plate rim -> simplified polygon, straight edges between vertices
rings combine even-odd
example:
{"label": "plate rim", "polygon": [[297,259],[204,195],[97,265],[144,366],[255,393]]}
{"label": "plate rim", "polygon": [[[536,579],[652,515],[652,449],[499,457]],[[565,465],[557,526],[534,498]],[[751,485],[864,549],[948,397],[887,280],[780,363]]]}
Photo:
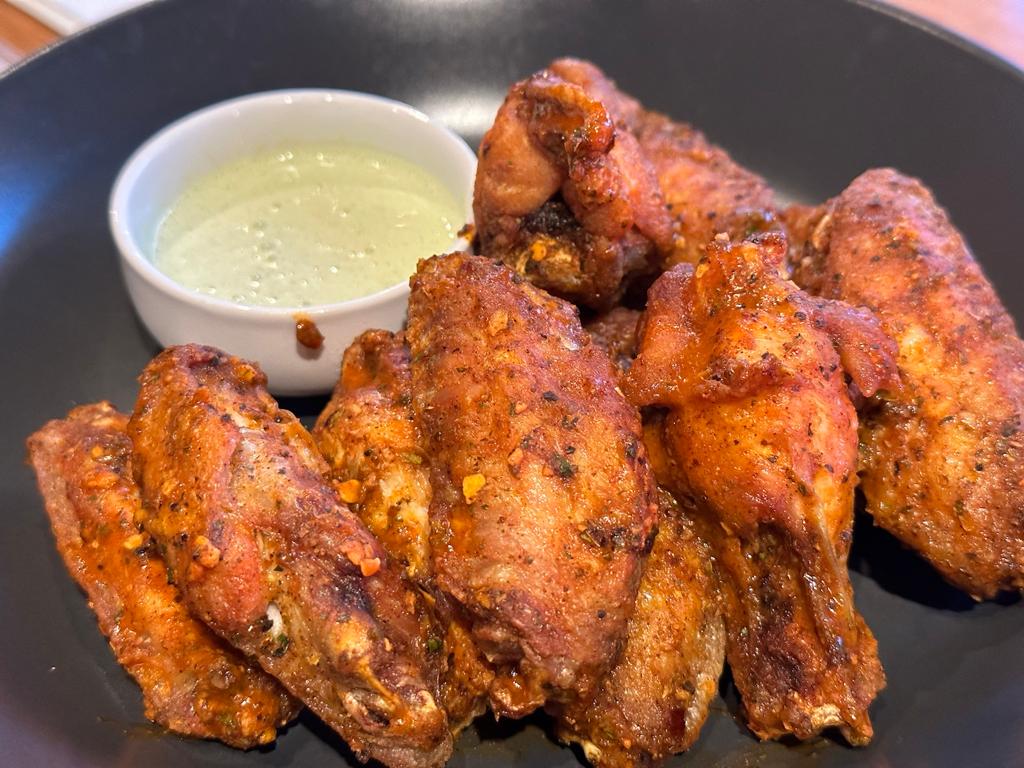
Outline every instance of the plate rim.
{"label": "plate rim", "polygon": [[[906,24],[930,36],[952,45],[964,53],[981,60],[1015,79],[1024,87],[1024,64],[1018,65],[1007,57],[940,23],[924,17],[914,11],[894,5],[884,0],[817,0],[856,6]],[[34,67],[42,59],[69,46],[77,46],[81,40],[116,24],[120,24],[127,18],[147,14],[174,4],[180,0],[150,0],[143,4],[120,12],[102,21],[52,41],[0,73],[0,93],[10,78]]]}

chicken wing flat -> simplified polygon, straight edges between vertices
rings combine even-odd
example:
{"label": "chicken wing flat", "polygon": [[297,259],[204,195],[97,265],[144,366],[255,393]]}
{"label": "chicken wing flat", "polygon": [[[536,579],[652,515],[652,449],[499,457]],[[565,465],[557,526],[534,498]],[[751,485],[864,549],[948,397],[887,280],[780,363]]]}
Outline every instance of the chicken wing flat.
{"label": "chicken wing flat", "polygon": [[59,551],[71,575],[87,595],[102,632],[108,639],[118,661],[142,688],[146,718],[182,735],[216,739],[243,749],[273,742],[278,728],[296,716],[299,706],[274,679],[247,661],[188,613],[157,554],[135,520],[141,516],[141,500],[131,472],[131,444],[126,432],[128,417],[106,402],[74,408],[65,419],[51,421],[28,439],[29,459],[35,471]]}
{"label": "chicken wing flat", "polygon": [[471,616],[473,638],[499,671],[490,693],[491,705],[498,715],[521,716],[549,700],[566,702],[592,695],[596,683],[613,663],[633,607],[638,583],[657,515],[656,490],[641,440],[639,415],[615,388],[616,375],[608,357],[589,341],[572,306],[535,288],[506,267],[481,257],[452,254],[423,261],[412,280],[407,337],[410,346],[414,409],[425,438],[432,479],[431,540],[437,586]]}
{"label": "chicken wing flat", "polygon": [[[619,659],[601,683],[595,698],[565,706],[551,705],[548,710],[556,717],[558,735],[563,741],[579,743],[590,762],[596,766],[655,766],[671,755],[687,750],[698,737],[723,668],[725,637],[718,580],[708,544],[693,529],[692,510],[684,511],[670,493],[659,489],[659,529],[640,584],[633,616],[627,625],[626,640]],[[617,307],[591,320],[585,327],[595,345],[607,353],[622,377],[626,375],[636,353],[637,329],[642,313],[625,307]],[[644,439],[656,480],[662,445],[660,438],[650,440],[647,433],[656,431],[659,414],[651,413],[644,421]]]}
{"label": "chicken wing flat", "polygon": [[143,370],[139,398],[129,426],[135,471],[143,495],[145,528],[156,540],[192,612],[232,644],[256,660],[342,736],[356,753],[399,768],[441,765],[452,752],[445,714],[434,700],[428,658],[429,626],[418,593],[406,584],[377,541],[341,501],[325,477],[329,470],[311,437],[291,413],[281,410],[266,391],[264,375],[255,366],[208,347],[189,345],[166,349]]}
{"label": "chicken wing flat", "polygon": [[431,571],[429,543],[429,507],[431,496],[429,476],[412,410],[411,378],[408,347],[392,333],[385,331],[368,331],[360,336],[345,352],[340,375],[330,402],[318,419],[312,434],[331,469],[330,475],[344,501],[351,504],[371,533],[378,538],[392,560],[402,566],[410,579],[417,583],[429,583]]}
{"label": "chicken wing flat", "polygon": [[541,287],[594,309],[609,309],[633,276],[658,272],[666,264],[698,260],[706,243],[719,231],[736,236],[775,227],[773,193],[762,179],[742,168],[694,128],[645,109],[623,93],[593,64],[575,59],[561,59],[513,87],[481,145],[474,201],[474,214],[484,253],[498,257]]}
{"label": "chicken wing flat", "polygon": [[807,739],[827,727],[838,726],[852,744],[864,744],[873,736],[867,707],[885,683],[873,636],[854,607],[846,563],[851,537],[857,449],[857,419],[844,378],[844,366],[865,396],[894,380],[894,365],[885,352],[891,345],[869,315],[837,303],[811,300],[781,275],[786,239],[775,233],[737,245],[716,241],[698,266],[680,265],[662,275],[650,290],[638,355],[626,379],[626,390],[637,404],[667,407],[662,432],[669,466],[661,468],[673,490],[696,505],[721,570],[728,632],[727,656],[752,730],[764,739],[790,734]]}
{"label": "chicken wing flat", "polygon": [[709,704],[717,692],[724,661],[725,635],[717,578],[708,544],[695,533],[691,519],[668,493],[662,490],[659,529],[640,584],[634,613],[628,624],[625,644],[619,660],[601,684],[594,700],[554,709],[560,739],[580,743],[589,761],[597,767],[655,766],[673,754],[685,751],[694,743],[707,716]]}
{"label": "chicken wing flat", "polygon": [[962,238],[922,183],[889,169],[867,171],[813,216],[802,216],[807,240],[794,278],[809,291],[871,308],[898,344],[900,372],[904,386],[865,414],[861,428],[861,482],[873,520],[930,561],[947,580],[977,598],[988,598],[1003,590],[1024,588],[1024,346],[1011,319]]}
{"label": "chicken wing flat", "polygon": [[387,331],[372,330],[360,335],[344,353],[341,374],[329,404],[318,419],[313,435],[331,468],[331,476],[342,495],[396,563],[403,564],[410,579],[430,596],[429,600],[443,630],[429,644],[430,653],[445,653],[439,698],[448,715],[450,726],[454,734],[483,712],[494,673],[473,642],[465,623],[445,598],[434,589],[429,543],[430,530],[428,514],[432,495],[429,472],[412,408],[412,387],[408,348],[403,338]]}

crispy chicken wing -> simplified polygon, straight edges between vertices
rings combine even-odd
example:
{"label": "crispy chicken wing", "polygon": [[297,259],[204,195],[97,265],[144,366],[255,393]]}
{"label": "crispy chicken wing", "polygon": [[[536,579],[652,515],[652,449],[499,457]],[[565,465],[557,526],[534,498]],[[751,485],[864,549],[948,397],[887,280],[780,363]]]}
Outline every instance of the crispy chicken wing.
{"label": "crispy chicken wing", "polygon": [[667,407],[662,433],[671,465],[663,470],[674,490],[697,505],[721,569],[728,634],[727,655],[753,731],[765,739],[791,733],[807,739],[828,726],[839,726],[850,743],[865,744],[873,734],[867,708],[885,681],[871,633],[855,609],[846,564],[851,535],[857,449],[857,419],[844,379],[842,359],[861,392],[868,396],[895,377],[888,342],[871,316],[834,302],[812,301],[781,275],[786,243],[780,234],[768,234],[737,246],[715,241],[698,266],[680,265],[661,276],[650,291],[638,356],[626,379],[626,390],[637,404]]}
{"label": "crispy chicken wing", "polygon": [[737,236],[776,227],[773,194],[763,179],[742,168],[694,128],[645,109],[623,93],[592,63],[573,59],[560,59],[533,76],[514,85],[481,145],[474,200],[474,214],[484,253],[501,259],[540,286],[579,303],[598,309],[610,308],[632,276],[657,272],[666,264],[698,260],[707,242],[719,231]]}
{"label": "crispy chicken wing", "polygon": [[428,514],[431,495],[429,474],[421,448],[421,440],[413,416],[408,347],[392,333],[385,331],[367,331],[355,340],[344,354],[340,376],[330,401],[317,420],[313,436],[330,467],[330,475],[344,501],[355,506],[354,510],[387,551],[393,561],[403,566],[408,577],[416,583],[429,584],[431,575]]}
{"label": "crispy chicken wing", "polygon": [[978,598],[988,598],[1003,590],[1024,588],[1024,346],[1011,319],[963,240],[923,184],[889,169],[868,171],[814,215],[801,215],[806,241],[794,278],[809,291],[871,308],[898,343],[902,387],[865,414],[861,428],[861,482],[873,520],[930,561],[952,583]]}
{"label": "crispy chicken wing", "polygon": [[[708,544],[693,530],[692,510],[683,510],[670,493],[659,489],[659,529],[642,578],[633,615],[627,626],[625,646],[616,664],[601,683],[594,699],[565,706],[550,705],[549,709],[556,718],[558,735],[563,741],[580,743],[590,762],[597,766],[654,766],[672,754],[687,750],[698,737],[722,672],[725,638],[718,582]],[[623,378],[628,371],[636,354],[637,330],[642,312],[619,306],[593,319],[585,326],[594,344],[607,353]],[[660,414],[651,412],[644,419],[644,438],[654,476],[660,481],[658,463],[665,464],[660,437],[651,441],[647,435],[657,431]]]}
{"label": "crispy chicken wing", "polygon": [[644,157],[634,137],[619,121],[614,100],[601,101],[608,94],[600,87],[567,80],[554,67],[513,85],[492,126],[481,142],[474,200],[474,216],[483,252],[499,258],[537,284],[567,298],[597,308],[609,307],[621,292],[625,280],[633,274],[652,272],[674,247],[674,231],[651,166]]}
{"label": "crispy chicken wing", "polygon": [[295,716],[300,706],[271,677],[249,663],[187,612],[158,555],[136,521],[141,515],[141,504],[131,469],[131,444],[126,432],[128,417],[116,411],[108,402],[74,408],[66,419],[51,421],[28,439],[29,459],[35,471],[59,551],[71,575],[84,590],[117,659],[142,688],[146,717],[169,729],[188,736],[214,738],[242,749],[273,742],[277,729]]}
{"label": "crispy chicken wing", "polygon": [[560,739],[580,743],[590,763],[600,767],[654,766],[673,754],[684,751],[694,743],[707,716],[709,704],[717,692],[724,661],[725,636],[717,578],[708,544],[695,533],[689,512],[683,511],[669,493],[662,490],[659,529],[640,584],[634,613],[629,622],[623,651],[615,666],[602,681],[595,699],[553,709]]}
{"label": "crispy chicken wing", "polygon": [[442,764],[452,752],[445,714],[435,702],[427,657],[430,630],[418,593],[406,584],[377,541],[339,499],[325,477],[329,470],[309,434],[291,413],[281,410],[265,389],[265,377],[255,366],[208,347],[188,345],[165,350],[141,373],[141,392],[128,429],[134,445],[134,465],[144,501],[144,525],[158,544],[190,608],[216,632],[254,659],[343,736],[356,753],[401,768]]}
{"label": "crispy chicken wing", "polygon": [[521,716],[549,700],[566,702],[589,695],[614,660],[635,600],[637,585],[657,515],[655,488],[641,440],[639,415],[615,388],[615,372],[607,356],[590,342],[573,307],[531,286],[507,268],[482,257],[454,254],[422,261],[412,281],[407,337],[412,352],[413,406],[425,438],[433,488],[431,541],[437,585],[472,617],[472,637],[499,671],[489,697],[499,715]]}
{"label": "crispy chicken wing", "polygon": [[444,654],[440,684],[440,700],[447,713],[454,734],[484,711],[494,673],[471,639],[466,622],[445,597],[434,589],[429,543],[430,477],[412,407],[412,388],[408,349],[403,338],[387,331],[366,331],[346,350],[339,379],[330,402],[318,419],[313,435],[328,462],[335,485],[395,562],[403,564],[410,579],[430,596],[429,601],[443,628],[443,637],[431,638],[430,653]]}
{"label": "crispy chicken wing", "polygon": [[620,91],[595,64],[577,59],[563,58],[551,63],[549,70],[569,82],[576,84],[607,106],[618,126],[634,135],[644,157],[653,168],[677,236],[667,254],[672,257],[666,266],[683,261],[694,263],[702,256],[706,246],[718,233],[725,233],[734,239],[754,233],[778,229],[774,193],[764,179],[739,165],[721,148],[711,143],[699,130],[688,124],[674,121],[662,114],[645,109],[635,100]]}

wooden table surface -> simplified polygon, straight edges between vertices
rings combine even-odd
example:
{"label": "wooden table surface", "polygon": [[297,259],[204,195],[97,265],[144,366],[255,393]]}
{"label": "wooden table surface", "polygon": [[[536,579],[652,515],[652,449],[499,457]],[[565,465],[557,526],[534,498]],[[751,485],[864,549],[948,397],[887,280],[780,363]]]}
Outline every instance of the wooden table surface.
{"label": "wooden table surface", "polygon": [[0,71],[58,38],[56,33],[38,21],[3,0],[0,0]]}
{"label": "wooden table surface", "polygon": [[[937,22],[991,49],[1024,68],[1024,0],[889,0],[892,4],[906,9]],[[12,64],[58,38],[56,33],[4,0],[0,0],[0,70]]]}

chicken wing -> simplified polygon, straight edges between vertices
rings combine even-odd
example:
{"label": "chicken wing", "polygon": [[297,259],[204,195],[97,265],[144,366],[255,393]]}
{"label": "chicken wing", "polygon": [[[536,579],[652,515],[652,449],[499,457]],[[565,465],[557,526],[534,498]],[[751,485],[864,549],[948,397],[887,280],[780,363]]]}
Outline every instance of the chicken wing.
{"label": "chicken wing", "polygon": [[[708,544],[693,531],[692,510],[683,510],[671,494],[659,489],[659,529],[640,584],[635,610],[627,625],[625,645],[617,662],[600,684],[595,698],[566,706],[552,705],[547,708],[556,718],[558,736],[564,741],[579,743],[590,762],[596,766],[655,766],[671,755],[688,749],[698,737],[722,672],[725,638],[718,581]],[[642,312],[618,306],[585,325],[593,343],[607,353],[623,378],[636,355],[637,328]],[[654,475],[658,480],[661,439],[649,440],[660,414],[651,412],[644,421],[644,439]]]}
{"label": "chicken wing", "polygon": [[393,561],[403,566],[408,577],[415,583],[428,584],[431,576],[428,515],[431,496],[429,474],[421,448],[421,441],[413,416],[408,347],[392,333],[385,331],[367,331],[355,340],[344,354],[340,377],[330,401],[317,420],[313,436],[330,467],[330,475],[344,501],[352,505],[365,525],[380,541]]}
{"label": "chicken wing", "polygon": [[722,574],[728,635],[727,656],[753,732],[767,739],[790,733],[806,739],[827,727],[838,725],[851,744],[865,744],[873,735],[867,708],[885,682],[873,636],[854,607],[846,563],[851,536],[857,448],[857,418],[844,381],[843,360],[860,391],[868,396],[894,380],[894,367],[886,352],[891,345],[869,315],[835,303],[811,300],[781,275],[786,242],[780,234],[767,234],[737,246],[716,240],[696,268],[681,264],[660,277],[650,291],[638,355],[625,381],[627,391],[636,404],[667,407],[662,433],[671,465],[664,469],[673,490],[699,507]]}
{"label": "chicken wing", "polygon": [[962,238],[922,183],[889,169],[868,171],[814,215],[801,215],[806,241],[794,278],[809,291],[871,308],[898,343],[902,390],[890,394],[864,415],[861,428],[861,482],[873,520],[930,561],[947,580],[977,598],[990,598],[1002,590],[1024,589],[1024,346],[1011,319]]}
{"label": "chicken wing", "polygon": [[601,101],[602,92],[565,79],[552,68],[513,85],[492,126],[481,142],[474,198],[474,216],[483,252],[499,258],[539,285],[559,295],[596,308],[610,307],[632,274],[652,272],[674,247],[674,232],[653,172],[629,130],[618,123],[613,104]]}
{"label": "chicken wing", "polygon": [[527,284],[510,269],[482,257],[452,254],[422,261],[412,281],[407,338],[412,352],[413,406],[425,439],[433,489],[431,542],[437,586],[471,616],[473,638],[499,671],[490,693],[491,707],[500,715],[521,716],[549,700],[566,702],[591,695],[596,683],[614,661],[629,618],[657,514],[655,488],[641,440],[639,416],[616,389],[613,366],[582,329],[574,307]]}
{"label": "chicken wing", "polygon": [[344,353],[341,374],[329,404],[318,419],[313,435],[331,468],[331,476],[342,497],[380,541],[392,560],[403,565],[409,578],[427,593],[444,637],[432,638],[430,653],[445,653],[440,682],[440,702],[445,708],[454,734],[483,712],[494,673],[470,637],[467,624],[450,603],[434,589],[429,543],[430,532],[428,514],[432,495],[428,468],[412,408],[412,388],[408,348],[401,337],[383,330],[362,333]]}
{"label": "chicken wing", "polygon": [[666,491],[660,491],[659,529],[640,584],[634,615],[629,621],[622,655],[600,685],[596,698],[564,707],[552,707],[560,739],[580,743],[589,761],[598,768],[654,767],[673,754],[685,751],[694,743],[707,716],[709,704],[717,692],[724,661],[725,636],[717,578],[708,544],[695,533],[690,517]]}
{"label": "chicken wing", "polygon": [[116,411],[108,402],[74,408],[65,419],[51,421],[28,439],[29,459],[35,471],[59,551],[72,577],[85,592],[118,661],[142,688],[146,718],[182,735],[218,739],[232,746],[245,749],[274,741],[277,728],[293,718],[300,707],[269,675],[249,665],[241,655],[189,615],[148,537],[140,531],[141,503],[131,470],[131,444],[126,432],[128,417]]}
{"label": "chicken wing", "polygon": [[610,307],[633,276],[658,272],[666,264],[698,260],[707,242],[719,231],[735,236],[776,228],[773,194],[763,179],[742,168],[694,128],[645,109],[623,93],[593,64],[575,59],[560,59],[533,76],[514,85],[481,145],[474,199],[475,219],[484,253],[498,257],[541,287],[597,310]]}
{"label": "chicken wing", "polygon": [[191,610],[215,631],[258,662],[346,739],[356,753],[399,768],[441,765],[451,753],[451,740],[445,715],[435,702],[427,656],[430,630],[418,593],[406,584],[377,541],[339,499],[325,477],[329,470],[310,436],[291,413],[280,410],[265,388],[265,377],[255,366],[208,347],[189,345],[166,349],[149,364],[140,377],[141,391],[128,429],[134,446],[133,460],[144,503],[144,526],[158,544]]}

